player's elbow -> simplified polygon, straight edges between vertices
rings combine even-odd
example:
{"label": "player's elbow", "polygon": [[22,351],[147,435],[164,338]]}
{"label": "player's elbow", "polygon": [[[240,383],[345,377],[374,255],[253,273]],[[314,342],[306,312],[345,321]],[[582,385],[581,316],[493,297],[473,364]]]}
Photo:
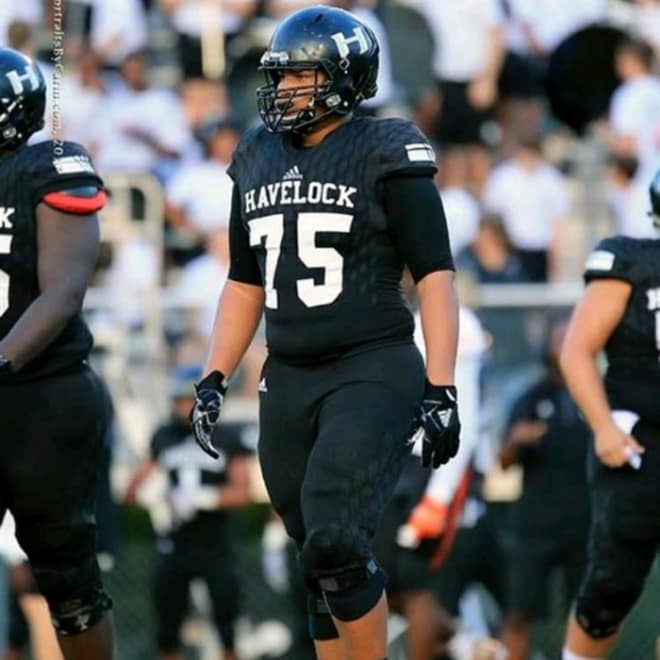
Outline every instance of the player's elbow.
{"label": "player's elbow", "polygon": [[559,357],[558,361],[560,370],[565,380],[569,381],[576,368],[579,371],[581,367],[579,366],[583,359],[588,356],[588,352],[575,342],[567,339],[563,343],[559,353]]}
{"label": "player's elbow", "polygon": [[45,293],[50,297],[53,307],[63,319],[67,320],[80,312],[83,304],[86,288],[86,286],[67,286]]}
{"label": "player's elbow", "polygon": [[558,361],[560,370],[562,374],[566,377],[566,372],[569,367],[571,356],[571,350],[565,341],[561,348]]}

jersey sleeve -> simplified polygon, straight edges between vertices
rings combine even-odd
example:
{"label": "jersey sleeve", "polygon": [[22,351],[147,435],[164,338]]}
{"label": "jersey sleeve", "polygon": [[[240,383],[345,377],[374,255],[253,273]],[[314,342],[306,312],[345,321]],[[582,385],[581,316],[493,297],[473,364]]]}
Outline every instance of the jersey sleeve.
{"label": "jersey sleeve", "polygon": [[410,122],[399,119],[382,120],[375,134],[376,143],[375,147],[378,151],[377,170],[377,179],[383,179],[394,176],[433,176],[437,170],[435,153],[428,141],[419,129]]}
{"label": "jersey sleeve", "polygon": [[408,267],[416,283],[432,272],[447,270],[455,270],[451,252],[447,224],[441,199],[433,181],[427,178],[414,178],[398,175],[384,181],[384,205],[390,236],[400,256]]}
{"label": "jersey sleeve", "polygon": [[249,234],[247,229],[243,223],[241,209],[242,204],[241,193],[235,184],[232,195],[232,205],[229,226],[230,260],[229,279],[236,281],[254,285],[263,285],[261,273],[255,254],[250,245]]}
{"label": "jersey sleeve", "polygon": [[103,181],[96,171],[89,154],[84,147],[76,143],[64,142],[61,146],[51,141],[35,145],[33,157],[30,162],[29,171],[29,177],[34,205],[39,204],[48,194],[59,193],[69,194],[77,189],[88,189],[95,188],[100,194],[104,187]]}
{"label": "jersey sleeve", "polygon": [[599,279],[617,279],[633,284],[635,279],[636,263],[634,257],[634,248],[630,239],[623,237],[610,237],[601,241],[591,253],[587,259],[583,276],[586,283]]}

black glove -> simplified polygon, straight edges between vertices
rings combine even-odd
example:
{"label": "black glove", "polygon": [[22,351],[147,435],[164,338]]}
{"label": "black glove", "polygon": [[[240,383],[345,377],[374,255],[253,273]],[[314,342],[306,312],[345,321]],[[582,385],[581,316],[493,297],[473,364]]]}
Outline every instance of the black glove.
{"label": "black glove", "polygon": [[434,469],[446,463],[457,454],[459,444],[460,424],[457,406],[457,391],[455,386],[439,386],[433,385],[427,381],[425,395],[420,408],[415,430],[411,439],[415,441],[422,434],[422,465],[426,467],[432,465]]}
{"label": "black glove", "polygon": [[215,459],[219,458],[219,453],[212,443],[213,431],[218,421],[227,387],[223,384],[224,375],[217,370],[210,373],[195,386],[195,401],[191,413],[191,420],[194,437],[200,448]]}

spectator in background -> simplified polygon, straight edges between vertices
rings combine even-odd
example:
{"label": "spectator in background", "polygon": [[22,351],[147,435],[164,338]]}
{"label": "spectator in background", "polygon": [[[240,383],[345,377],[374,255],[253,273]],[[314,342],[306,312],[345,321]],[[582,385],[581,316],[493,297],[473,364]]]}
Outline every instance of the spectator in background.
{"label": "spectator in background", "polygon": [[319,4],[318,0],[264,0],[264,10],[267,16],[278,21],[284,18],[290,14],[300,9]]}
{"label": "spectator in background", "polygon": [[608,201],[615,227],[615,233],[636,238],[657,238],[659,232],[648,220],[647,212],[648,206],[648,183],[635,176],[639,165],[633,156],[613,155],[609,158],[608,167]]}
{"label": "spectator in background", "polygon": [[660,55],[660,0],[635,0],[638,12],[637,17],[637,28],[642,38],[654,47],[656,55]]}
{"label": "spectator in background", "polygon": [[497,0],[463,0],[459,2],[439,2],[435,0],[405,0],[405,3],[417,9],[427,20],[435,41],[434,68],[438,89],[421,102],[422,128],[429,113],[433,114],[439,107],[434,133],[441,147],[458,146],[468,149],[470,156],[470,184],[475,191],[480,190],[488,165],[483,145],[486,137],[486,124],[492,119],[492,110],[497,99],[497,84],[504,53],[504,39],[503,20]]}
{"label": "spectator in background", "polygon": [[478,283],[485,284],[508,283],[520,283],[528,280],[528,276],[521,261],[512,246],[505,227],[500,216],[495,215],[484,215],[480,221],[475,238],[469,246],[459,254],[457,264],[459,271],[470,272]]}
{"label": "spectator in background", "polygon": [[226,172],[240,136],[240,129],[233,121],[224,119],[210,122],[201,129],[200,136],[205,152],[203,160],[182,165],[169,182],[167,187],[166,218],[176,230],[196,239],[219,229],[226,229],[229,221],[233,183]]}
{"label": "spectator in background", "polygon": [[[212,332],[219,297],[229,272],[229,239],[228,224],[217,228],[206,236],[206,252],[188,262],[174,286],[176,298],[188,313],[188,328],[190,332],[189,342],[203,346],[207,345]],[[234,389],[239,396],[256,396],[264,358],[263,337],[259,333],[248,349],[238,372],[239,387]]]}
{"label": "spectator in background", "polygon": [[190,145],[191,138],[182,110],[180,98],[168,90],[156,89],[149,86],[145,53],[137,52],[126,57],[121,64],[120,71],[123,84],[120,88],[109,92],[95,126],[95,131],[91,147],[98,169],[106,173],[115,171],[126,172],[159,172],[165,177],[166,163],[180,157]]}
{"label": "spectator in background", "polygon": [[253,15],[257,7],[257,0],[160,0],[160,7],[168,16],[178,36],[178,41],[180,64],[184,78],[206,78],[203,59],[204,39],[206,33],[213,38],[212,47],[218,46],[222,48],[236,35],[242,30],[247,19]]}
{"label": "spectator in background", "polygon": [[621,44],[616,53],[616,70],[623,83],[615,91],[610,103],[609,124],[612,135],[612,149],[618,155],[635,157],[639,163],[638,176],[648,184],[660,164],[660,79],[652,74],[654,55],[652,48],[645,42],[637,39],[628,39]]}
{"label": "spectator in background", "polygon": [[572,599],[580,582],[585,565],[587,536],[589,527],[589,496],[586,477],[586,460],[590,433],[568,391],[559,370],[559,355],[568,324],[564,319],[552,326],[546,357],[547,370],[542,379],[527,390],[516,402],[511,413],[500,454],[500,462],[504,468],[520,463],[524,470],[522,497],[512,506],[512,545],[509,561],[509,578],[508,611],[502,635],[512,660],[526,660],[529,655],[529,637],[533,620],[547,615],[550,592],[549,579],[553,569],[560,569],[565,580],[567,603]]}
{"label": "spectator in background", "polygon": [[0,47],[14,47],[10,44],[9,37],[9,29],[11,24],[16,21],[21,21],[29,24],[35,26],[39,25],[43,19],[43,2],[40,0],[18,0],[14,2],[9,1],[0,3]]}
{"label": "spectator in background", "polygon": [[626,30],[640,37],[652,45],[657,55],[660,55],[660,0],[610,0],[610,16],[616,24],[620,25]]}
{"label": "spectator in background", "polygon": [[538,133],[521,138],[513,157],[505,161],[494,169],[485,186],[482,203],[486,211],[500,215],[530,281],[541,282],[557,276],[557,254],[560,244],[561,221],[569,213],[570,203],[567,186],[561,173],[546,161],[543,155],[541,139]]}
{"label": "spectator in background", "polygon": [[157,559],[153,597],[157,620],[157,643],[161,660],[180,660],[180,630],[188,610],[190,582],[197,577],[203,579],[207,585],[213,608],[213,620],[223,645],[223,659],[236,660],[237,656],[234,647],[234,626],[239,606],[239,586],[234,567],[234,555],[227,523],[227,511],[247,505],[250,501],[250,471],[248,457],[253,451],[248,427],[222,423],[217,426],[216,441],[221,456],[216,461],[198,450],[190,428],[189,413],[193,403],[193,385],[201,375],[201,367],[179,367],[174,372],[171,386],[172,418],[158,428],[151,441],[151,456],[136,470],[125,495],[126,503],[135,503],[139,487],[158,467],[167,474],[167,499],[171,512],[171,530],[156,541]]}
{"label": "spectator in background", "polygon": [[106,88],[101,70],[102,62],[95,52],[88,50],[81,52],[66,68],[62,86],[61,103],[62,127],[62,139],[77,141],[88,146],[94,138],[93,129],[98,116],[102,113],[106,97]]}
{"label": "spectator in background", "polygon": [[224,117],[230,114],[230,103],[226,87],[223,82],[200,79],[190,79],[182,84],[180,88],[183,108],[188,126],[193,132],[197,133],[219,117]]}
{"label": "spectator in background", "polygon": [[607,18],[608,0],[535,0],[531,3],[527,0],[505,0],[509,5],[512,12],[524,33],[525,39],[536,54],[546,57],[550,55],[554,50],[566,37],[591,24],[603,21]]}
{"label": "spectator in background", "polygon": [[545,97],[544,80],[547,64],[547,56],[535,33],[529,12],[530,3],[523,0],[502,0],[505,17],[506,53],[498,83],[499,92],[501,99],[497,109],[502,131],[501,151],[508,157],[519,135],[540,130],[545,113]]}
{"label": "spectator in background", "polygon": [[113,67],[118,67],[129,54],[145,49],[148,43],[147,18],[141,0],[92,0],[91,4],[90,47],[103,60],[104,64]]}
{"label": "spectator in background", "polygon": [[[59,91],[59,112],[57,129],[58,133],[57,138],[78,142],[88,147],[94,139],[94,128],[98,118],[102,111],[106,93],[106,89],[101,70],[101,61],[96,54],[88,50],[81,50],[72,56],[64,70]],[[34,143],[52,139],[54,128],[52,75],[46,75],[46,81],[48,86],[46,126],[31,138]]]}
{"label": "spectator in background", "polygon": [[476,237],[479,225],[480,209],[478,202],[466,189],[467,179],[467,157],[463,149],[448,149],[443,155],[442,163],[438,162],[438,171],[435,178],[436,183],[441,195],[445,212],[451,244],[452,254],[456,256],[469,246]]}
{"label": "spectator in background", "polygon": [[180,301],[185,304],[192,313],[193,319],[192,326],[196,335],[207,340],[211,336],[218,299],[226,281],[230,266],[228,224],[208,234],[206,241],[206,252],[188,262],[184,268],[175,286]]}

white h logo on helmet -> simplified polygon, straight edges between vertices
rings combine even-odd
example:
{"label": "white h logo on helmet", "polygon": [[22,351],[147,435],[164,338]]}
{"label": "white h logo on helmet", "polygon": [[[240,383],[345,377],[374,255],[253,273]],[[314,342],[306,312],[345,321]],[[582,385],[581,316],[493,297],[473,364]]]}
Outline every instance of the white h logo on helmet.
{"label": "white h logo on helmet", "polygon": [[339,32],[330,36],[334,40],[341,58],[347,57],[350,53],[350,44],[354,43],[358,43],[360,48],[359,53],[362,54],[368,51],[369,47],[369,42],[365,30],[361,27],[357,27],[353,29],[354,36],[347,38],[343,33]]}
{"label": "white h logo on helmet", "polygon": [[39,86],[39,79],[35,70],[32,66],[26,66],[25,71],[22,75],[16,70],[9,71],[5,74],[12,86],[13,90],[16,95],[21,95],[25,91],[24,82],[29,81],[31,85],[31,91],[36,90]]}

